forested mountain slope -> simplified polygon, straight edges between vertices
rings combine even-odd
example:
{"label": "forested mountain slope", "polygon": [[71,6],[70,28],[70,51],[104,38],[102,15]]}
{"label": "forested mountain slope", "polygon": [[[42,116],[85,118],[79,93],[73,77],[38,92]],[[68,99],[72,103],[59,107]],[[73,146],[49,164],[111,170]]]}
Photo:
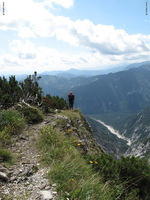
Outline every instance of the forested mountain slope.
{"label": "forested mountain slope", "polygon": [[116,73],[112,73],[107,75],[97,76],[97,79],[91,83],[74,88],[74,91],[77,97],[77,107],[81,108],[82,112],[89,114],[93,114],[113,112],[137,112],[146,106],[150,105],[150,64],[142,67]]}
{"label": "forested mountain slope", "polygon": [[58,76],[46,75],[42,75],[40,81],[39,79],[39,83],[40,87],[42,87],[44,93],[47,94],[61,96],[65,97],[67,93],[75,87],[79,86],[80,87],[81,85],[85,85],[96,80],[96,78],[86,77],[69,77],[71,76],[65,77]]}

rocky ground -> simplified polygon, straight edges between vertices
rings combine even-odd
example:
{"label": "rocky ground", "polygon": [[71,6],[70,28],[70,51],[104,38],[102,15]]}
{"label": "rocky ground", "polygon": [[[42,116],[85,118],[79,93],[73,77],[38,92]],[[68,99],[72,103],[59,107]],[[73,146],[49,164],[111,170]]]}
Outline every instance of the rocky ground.
{"label": "rocky ground", "polygon": [[36,142],[41,128],[46,125],[50,125],[58,129],[68,135],[71,132],[77,139],[78,143],[77,148],[83,153],[101,152],[102,151],[98,146],[93,138],[91,133],[91,129],[87,123],[77,111],[73,111],[75,112],[70,114],[75,115],[74,119],[70,119],[70,117],[60,113],[50,114],[46,116],[43,122],[35,125],[30,125],[26,127],[22,134],[18,135],[20,136],[16,138],[15,137],[10,148],[11,152],[13,152],[16,157],[15,163],[11,167],[7,168],[1,165],[0,166],[0,200],[55,200],[57,199],[56,184],[50,185],[47,178],[48,168],[42,166],[40,160],[41,160],[41,156],[38,151],[36,146]]}
{"label": "rocky ground", "polygon": [[0,200],[20,200],[18,199],[27,200],[52,200],[56,199],[57,194],[55,190],[55,184],[50,185],[46,177],[49,169],[41,166],[40,161],[40,157],[39,153],[36,148],[36,142],[38,134],[40,130],[43,126],[47,124],[51,124],[51,122],[54,116],[50,115],[45,118],[45,119],[42,123],[35,125],[31,125],[27,127],[24,131],[19,137],[20,138],[15,138],[13,144],[12,142],[11,150],[16,156],[15,164],[8,168],[7,168],[0,164]]}

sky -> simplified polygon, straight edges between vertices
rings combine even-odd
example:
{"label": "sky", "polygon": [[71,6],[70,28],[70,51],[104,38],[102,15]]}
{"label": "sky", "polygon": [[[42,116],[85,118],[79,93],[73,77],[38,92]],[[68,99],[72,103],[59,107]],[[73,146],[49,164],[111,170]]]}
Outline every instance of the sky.
{"label": "sky", "polygon": [[[150,61],[150,0],[0,0],[0,74],[27,74],[35,72],[33,71],[41,72],[55,70],[66,70],[71,68],[82,69],[103,69],[136,63],[146,61]],[[147,13],[146,10],[146,1],[147,3]]]}

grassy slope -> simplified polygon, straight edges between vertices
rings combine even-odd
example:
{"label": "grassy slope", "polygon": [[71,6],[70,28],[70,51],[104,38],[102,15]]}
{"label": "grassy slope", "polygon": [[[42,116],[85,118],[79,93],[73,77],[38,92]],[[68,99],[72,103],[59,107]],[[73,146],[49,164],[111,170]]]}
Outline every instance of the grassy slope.
{"label": "grassy slope", "polygon": [[4,110],[0,111],[0,163],[6,164],[12,164],[13,157],[12,153],[8,150],[8,146],[12,143],[12,140],[13,136],[17,135],[21,132],[25,125],[25,121],[23,117],[15,110]]}
{"label": "grassy slope", "polygon": [[[58,199],[61,200],[65,199],[78,200],[84,200],[88,199],[93,200],[114,200],[118,199],[123,200],[137,200],[136,196],[134,192],[130,192],[122,197],[123,189],[120,183],[116,183],[111,180],[109,181],[104,181],[103,177],[94,170],[94,169],[98,163],[93,159],[98,155],[103,154],[102,150],[101,150],[96,146],[89,129],[83,118],[79,112],[75,111],[64,111],[59,114],[68,117],[63,119],[57,119],[55,128],[48,126],[42,129],[39,139],[38,145],[42,153],[42,160],[46,165],[50,166],[49,177],[50,182],[56,183],[59,195]],[[72,127],[66,128],[67,123],[71,124]],[[87,136],[88,141],[87,143],[84,134]],[[89,146],[86,146],[88,142]]]}
{"label": "grassy slope", "polygon": [[[50,167],[50,170],[48,176],[51,183],[56,183],[59,196],[58,195],[58,200],[68,199],[71,200],[117,200],[149,200],[150,196],[149,188],[150,186],[150,182],[149,165],[147,165],[147,161],[141,159],[132,158],[134,159],[127,158],[120,161],[115,160],[110,156],[104,153],[96,144],[91,134],[90,129],[80,112],[76,111],[70,111],[62,111],[53,118],[52,126],[46,126],[41,130],[41,134],[39,136],[38,146],[41,150],[43,162]],[[5,111],[1,113],[1,118],[0,143],[0,147],[2,150],[0,153],[0,160],[8,162],[11,158],[10,152],[8,152],[4,149],[11,141],[11,137],[14,134],[18,134],[18,130],[22,129],[25,120],[15,111]],[[140,195],[141,198],[137,197]]]}

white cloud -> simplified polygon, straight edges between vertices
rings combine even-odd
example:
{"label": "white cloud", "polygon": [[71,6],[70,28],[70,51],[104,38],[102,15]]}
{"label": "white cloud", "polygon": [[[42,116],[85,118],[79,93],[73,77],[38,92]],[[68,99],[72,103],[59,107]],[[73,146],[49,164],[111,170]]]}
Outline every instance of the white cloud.
{"label": "white cloud", "polygon": [[[4,54],[0,56],[0,69],[1,73],[11,72],[12,73],[31,73],[35,70],[39,71],[38,72],[50,70],[55,70],[68,69],[71,67],[83,68],[86,67],[91,66],[93,62],[96,62],[97,58],[95,54],[95,58],[88,53],[76,54],[73,55],[68,53],[58,51],[58,50],[52,48],[48,48],[44,46],[38,46],[31,42],[26,40],[27,41],[16,40],[11,42],[10,46],[10,50],[11,50],[9,54]],[[90,59],[86,58],[90,57]]]}
{"label": "white cloud", "polygon": [[84,21],[79,20],[74,23],[75,28],[74,29],[74,36],[78,38],[79,44],[95,50],[98,51],[103,54],[114,55],[125,54],[139,52],[146,51],[150,51],[150,35],[146,36],[141,34],[142,35],[136,34],[138,35],[129,35],[125,30],[117,29],[113,26],[100,25],[100,24],[96,25],[92,23],[92,22],[88,20],[84,20]]}
{"label": "white cloud", "polygon": [[74,0],[44,0],[44,3],[46,6],[53,7],[53,3],[54,5],[58,5],[61,6],[65,8],[69,8],[73,6],[74,4]]}
{"label": "white cloud", "polygon": [[50,4],[58,4],[62,6],[67,8],[73,5],[73,1],[69,0],[47,0],[38,2],[31,0],[22,1],[18,0],[9,0],[8,5],[8,11],[7,15],[5,19],[0,18],[1,29],[6,29],[6,24],[9,29],[15,29],[18,33],[19,37],[25,38],[40,37],[51,37],[55,36],[58,40],[62,40],[72,45],[83,46],[99,52],[103,54],[114,55],[125,54],[139,52],[143,52],[150,51],[150,35],[144,35],[140,34],[132,35],[128,34],[125,30],[117,29],[113,26],[103,25],[100,24],[96,25],[92,22],[88,20],[80,20],[74,21],[66,17],[53,15],[50,10],[46,9],[45,4],[47,1]]}
{"label": "white cloud", "polygon": [[[124,29],[117,29],[113,26],[95,24],[89,20],[78,20],[74,21],[67,17],[61,16],[57,16],[52,13],[56,4],[64,8],[69,8],[74,5],[74,0],[27,0],[23,1],[19,0],[6,0],[6,16],[0,18],[0,30],[3,31],[9,30],[14,31],[18,34],[18,41],[13,41],[10,45],[10,53],[8,54],[1,55],[0,67],[6,66],[10,66],[9,70],[13,66],[22,66],[22,70],[26,67],[29,71],[35,66],[40,69],[46,70],[51,69],[63,69],[71,67],[95,67],[99,66],[104,67],[106,66],[131,62],[142,61],[145,59],[149,59],[150,55],[150,35],[136,34],[128,34]],[[77,54],[75,55],[68,52],[60,52],[57,50],[50,48],[39,46],[33,43],[29,42],[29,39],[34,38],[48,38],[50,37],[54,37],[58,40],[64,41],[70,45],[85,48],[86,52],[89,51],[89,53],[82,53],[82,55]],[[19,67],[14,69],[18,69]]]}
{"label": "white cloud", "polygon": [[33,73],[35,70],[39,72],[45,71],[56,70],[68,69],[74,67],[80,69],[85,69],[93,67],[97,67],[102,68],[110,66],[117,65],[125,63],[128,64],[128,63],[132,63],[134,57],[134,61],[143,61],[143,58],[148,60],[149,54],[150,53],[144,53],[139,56],[139,54],[135,53],[134,55],[129,54],[125,56],[126,55],[103,55],[98,52],[83,52],[79,54],[73,54],[66,52],[59,51],[55,49],[37,45],[27,40],[23,41],[19,40],[15,40],[10,43],[10,53],[4,54],[0,56],[0,69],[1,73],[5,74],[7,72],[14,74],[12,73]]}

